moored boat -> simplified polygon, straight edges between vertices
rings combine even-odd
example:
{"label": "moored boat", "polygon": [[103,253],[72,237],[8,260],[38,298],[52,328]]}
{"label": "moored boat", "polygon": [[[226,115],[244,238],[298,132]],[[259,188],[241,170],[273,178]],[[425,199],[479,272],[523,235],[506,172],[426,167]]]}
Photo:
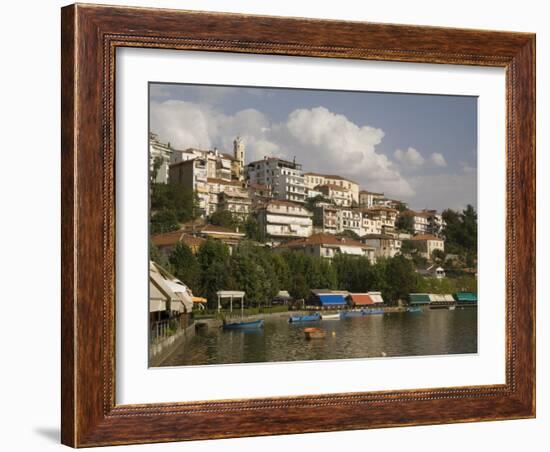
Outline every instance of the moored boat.
{"label": "moored boat", "polygon": [[340,312],[335,314],[322,314],[321,317],[322,320],[340,320],[341,316]]}
{"label": "moored boat", "polygon": [[372,308],[370,309],[366,309],[347,311],[341,313],[342,318],[361,317],[370,315],[383,314],[384,314],[384,309],[380,308]]}
{"label": "moored boat", "polygon": [[327,333],[323,330],[319,328],[306,328],[305,327],[304,332],[306,339],[321,339],[325,337]]}
{"label": "moored boat", "polygon": [[264,324],[264,320],[260,319],[260,320],[244,322],[238,322],[226,323],[223,325],[223,329],[254,329],[263,328]]}
{"label": "moored boat", "polygon": [[308,322],[317,321],[321,319],[321,315],[318,313],[313,313],[315,314],[300,316],[292,316],[289,318],[289,322],[291,323]]}
{"label": "moored boat", "polygon": [[417,306],[407,307],[407,312],[414,313],[418,313],[422,312],[422,308]]}

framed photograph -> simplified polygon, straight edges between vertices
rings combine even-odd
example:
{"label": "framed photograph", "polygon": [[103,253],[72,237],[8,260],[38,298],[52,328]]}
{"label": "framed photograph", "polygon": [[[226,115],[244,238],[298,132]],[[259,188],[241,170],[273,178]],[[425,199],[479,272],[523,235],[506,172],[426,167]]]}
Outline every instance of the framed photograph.
{"label": "framed photograph", "polygon": [[78,447],[526,418],[535,417],[535,38],[533,34],[76,4],[62,8],[62,443]]}

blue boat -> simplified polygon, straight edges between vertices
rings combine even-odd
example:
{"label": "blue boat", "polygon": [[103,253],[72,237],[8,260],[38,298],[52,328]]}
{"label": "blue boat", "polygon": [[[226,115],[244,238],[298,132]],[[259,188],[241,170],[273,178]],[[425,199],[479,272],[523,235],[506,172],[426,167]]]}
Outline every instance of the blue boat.
{"label": "blue boat", "polygon": [[362,309],[358,311],[346,311],[341,313],[342,318],[361,317],[371,315],[380,314],[384,314],[384,309],[375,308],[373,309]]}
{"label": "blue boat", "polygon": [[322,318],[321,317],[319,313],[314,313],[316,314],[301,316],[291,316],[289,319],[289,323],[310,322],[314,321],[318,321]]}
{"label": "blue boat", "polygon": [[414,313],[420,313],[422,312],[422,308],[417,306],[413,306],[415,307],[409,307],[407,308],[407,312]]}
{"label": "blue boat", "polygon": [[264,320],[255,320],[257,321],[241,322],[226,323],[223,325],[223,329],[256,329],[263,328],[264,324]]}
{"label": "blue boat", "polygon": [[357,311],[346,311],[341,313],[341,318],[361,317],[366,315],[365,311],[364,310],[361,310]]}

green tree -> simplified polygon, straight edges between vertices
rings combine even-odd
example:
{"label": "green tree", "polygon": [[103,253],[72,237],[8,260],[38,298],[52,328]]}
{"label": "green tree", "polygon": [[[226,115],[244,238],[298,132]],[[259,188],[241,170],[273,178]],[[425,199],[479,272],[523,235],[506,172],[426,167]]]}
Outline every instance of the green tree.
{"label": "green tree", "polygon": [[405,255],[406,254],[415,254],[417,251],[416,247],[414,246],[412,241],[410,240],[403,240],[401,246],[401,253]]}
{"label": "green tree", "polygon": [[175,212],[171,210],[163,210],[153,214],[150,221],[150,233],[153,235],[177,230],[180,226],[178,220],[178,218]]}
{"label": "green tree", "polygon": [[210,215],[209,220],[211,224],[223,227],[230,229],[236,229],[240,224],[239,220],[232,212],[225,210],[222,211],[218,210]]}
{"label": "green tree", "polygon": [[384,293],[384,299],[390,303],[395,303],[400,299],[408,299],[409,294],[414,291],[417,284],[417,275],[415,272],[414,267],[411,261],[399,255],[388,260],[385,272],[385,279],[388,283],[385,288]]}
{"label": "green tree", "polygon": [[354,240],[359,240],[360,238],[360,236],[355,232],[351,230],[347,229],[345,229],[339,234],[338,235],[338,236]]}
{"label": "green tree", "polygon": [[228,246],[222,242],[209,238],[200,247],[197,255],[197,259],[200,268],[199,289],[199,293],[203,296],[207,298],[211,307],[217,306],[217,291],[227,289],[226,285],[229,281],[228,277],[230,273],[229,261],[230,255]]}
{"label": "green tree", "polygon": [[194,291],[198,291],[200,287],[199,285],[200,279],[200,267],[197,259],[193,254],[189,246],[180,242],[176,246],[169,257],[170,266],[174,275]]}
{"label": "green tree", "polygon": [[265,242],[265,235],[261,229],[259,224],[257,220],[253,216],[249,216],[244,224],[244,231],[248,239],[253,240],[259,242]]}
{"label": "green tree", "polygon": [[413,218],[412,216],[407,214],[401,213],[397,218],[395,225],[396,229],[412,234],[414,233],[414,225]]}
{"label": "green tree", "polygon": [[443,264],[445,260],[445,252],[439,249],[433,249],[431,257],[433,262],[439,265]]}
{"label": "green tree", "polygon": [[167,271],[171,272],[171,270],[169,262],[165,255],[162,253],[160,251],[152,242],[150,242],[149,251],[149,260],[150,260],[158,264],[162,267],[166,269]]}
{"label": "green tree", "polygon": [[158,156],[154,158],[152,168],[151,166],[150,173],[150,179],[151,183],[155,183],[158,173],[158,172],[161,167],[163,163],[163,161],[162,157]]}
{"label": "green tree", "polygon": [[150,211],[152,216],[168,211],[172,212],[178,222],[182,223],[190,220],[196,217],[197,211],[197,196],[193,191],[176,184],[151,183],[150,188]]}

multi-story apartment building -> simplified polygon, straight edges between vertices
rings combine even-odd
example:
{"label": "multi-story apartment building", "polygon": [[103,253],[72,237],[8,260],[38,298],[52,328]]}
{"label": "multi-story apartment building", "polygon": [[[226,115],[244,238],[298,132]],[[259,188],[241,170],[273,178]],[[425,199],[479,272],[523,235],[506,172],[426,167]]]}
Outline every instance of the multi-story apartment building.
{"label": "multi-story apartment building", "polygon": [[151,132],[149,135],[149,160],[151,179],[153,183],[167,183],[169,175],[169,166],[172,156],[172,150],[169,143],[165,143],[161,142],[157,134]]}
{"label": "multi-story apartment building", "polygon": [[306,198],[306,188],[301,165],[297,163],[273,157],[265,157],[264,159],[249,163],[246,168],[246,178],[250,185],[255,184],[265,185],[271,188],[273,197],[282,200],[286,200],[296,202],[304,202]]}
{"label": "multi-story apartment building", "polygon": [[352,201],[357,204],[359,203],[359,184],[351,180],[338,175],[329,175],[309,172],[304,174],[305,184],[308,189],[315,189],[316,186],[330,184],[338,186],[346,189],[351,191],[352,195]]}
{"label": "multi-story apartment building", "polygon": [[267,242],[273,244],[277,244],[290,239],[304,237],[309,237],[312,233],[312,218],[313,214],[306,209],[301,204],[284,200],[271,200],[257,210],[258,222]]}
{"label": "multi-story apartment building", "polygon": [[398,211],[392,208],[387,207],[383,206],[375,206],[368,209],[368,215],[371,215],[371,218],[379,219],[380,221],[382,232],[387,233],[392,233],[395,229],[395,225],[398,214]]}
{"label": "multi-story apartment building", "polygon": [[244,195],[249,199],[247,190],[243,186],[243,182],[235,180],[230,180],[214,178],[207,178],[207,184],[209,195],[209,199],[208,216],[220,208],[220,195],[225,192],[229,194],[234,193],[238,193],[241,197]]}
{"label": "multi-story apartment building", "polygon": [[361,231],[361,236],[368,234],[382,234],[382,220],[378,217],[368,211],[368,208],[360,210],[362,216]]}
{"label": "multi-story apartment building", "polygon": [[362,224],[362,216],[361,212],[356,209],[348,208],[344,208],[342,207],[338,209],[337,217],[338,221],[338,232],[342,232],[346,230],[352,231],[359,236],[361,236],[363,232],[361,228]]}
{"label": "multi-story apartment building", "polygon": [[229,180],[233,179],[238,180],[243,180],[244,172],[245,146],[243,141],[239,136],[234,140],[233,147],[233,155],[221,152],[217,148],[211,149],[188,148],[183,150],[172,149],[170,161],[172,164],[197,158],[203,158],[207,163],[207,173],[208,177]]}
{"label": "multi-story apartment building", "polygon": [[420,234],[426,234],[428,230],[428,219],[429,215],[425,212],[418,212],[410,210],[406,210],[400,215],[405,215],[412,218],[412,222],[413,232],[415,235]]}
{"label": "multi-story apartment building", "polygon": [[221,192],[219,196],[218,210],[230,212],[244,221],[250,215],[252,203],[247,191],[243,189],[233,190]]}
{"label": "multi-story apartment building", "polygon": [[334,184],[326,184],[324,185],[319,185],[314,188],[314,190],[318,191],[321,195],[330,200],[336,205],[346,207],[351,207],[353,198],[351,190]]}

